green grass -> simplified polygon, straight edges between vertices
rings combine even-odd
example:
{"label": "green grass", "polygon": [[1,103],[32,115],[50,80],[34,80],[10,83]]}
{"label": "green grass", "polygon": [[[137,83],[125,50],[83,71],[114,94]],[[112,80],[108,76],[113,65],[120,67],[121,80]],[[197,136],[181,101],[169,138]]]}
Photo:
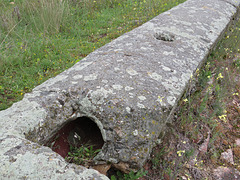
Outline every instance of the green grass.
{"label": "green grass", "polygon": [[86,167],[90,167],[90,165],[92,165],[93,158],[102,150],[100,149],[96,149],[91,145],[85,144],[79,147],[71,146],[70,147],[70,151],[68,152],[68,156],[66,157],[65,158],[66,161],[72,163],[79,165],[82,165]]}
{"label": "green grass", "polygon": [[148,172],[143,170],[144,169],[140,169],[140,170],[134,173],[132,170],[130,173],[126,174],[122,173],[119,171],[118,170],[114,176],[113,174],[110,178],[112,179],[110,180],[121,180],[119,179],[124,180],[136,180],[146,175]]}
{"label": "green grass", "polygon": [[73,0],[31,0],[33,1],[22,0],[16,1],[14,4],[7,0],[0,0],[0,110],[4,110],[23,97],[24,93],[30,92],[34,87],[65,70],[86,56],[93,51],[121,35],[140,25],[157,15],[186,0],[143,0],[139,1],[135,0]]}

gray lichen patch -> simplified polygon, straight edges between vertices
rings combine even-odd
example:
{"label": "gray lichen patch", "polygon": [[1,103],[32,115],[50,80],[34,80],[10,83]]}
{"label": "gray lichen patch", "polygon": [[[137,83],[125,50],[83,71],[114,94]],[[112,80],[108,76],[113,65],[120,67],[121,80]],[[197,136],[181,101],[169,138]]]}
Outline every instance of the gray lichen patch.
{"label": "gray lichen patch", "polygon": [[130,91],[134,89],[133,87],[127,86],[125,87],[125,91]]}
{"label": "gray lichen patch", "polygon": [[161,81],[162,80],[162,76],[155,72],[152,73],[148,72],[148,74],[150,77],[151,78],[157,81]]}
{"label": "gray lichen patch", "polygon": [[145,108],[146,107],[142,104],[138,102],[137,105],[137,107],[141,109]]}
{"label": "gray lichen patch", "polygon": [[141,102],[142,101],[146,100],[146,97],[144,96],[138,96],[138,98]]}
{"label": "gray lichen patch", "polygon": [[128,74],[133,76],[138,75],[138,72],[135,70],[131,68],[127,68],[126,71]]}
{"label": "gray lichen patch", "polygon": [[[68,164],[59,156],[45,147],[41,146],[35,150],[32,142],[43,145],[66,124],[80,117],[88,117],[96,123],[101,132],[104,142],[101,152],[94,159],[94,164],[111,164],[115,166],[124,163],[129,170],[136,170],[143,166],[156,142],[160,142],[160,135],[165,133],[166,122],[170,121],[170,117],[196,69],[201,67],[206,58],[228,26],[237,12],[240,1],[234,2],[218,0],[189,0],[184,3],[156,17],[150,21],[120,37],[95,51],[66,71],[35,88],[31,93],[25,95],[24,99],[6,110],[0,112],[0,117],[3,123],[0,124],[0,142],[5,146],[1,151],[1,173],[4,172],[4,177],[12,176],[17,178],[27,176],[34,179],[35,175],[56,179],[66,177],[73,179],[82,175],[104,177],[97,174],[92,170],[87,170],[82,167],[72,166]],[[22,165],[30,163],[30,171]],[[32,144],[23,148],[25,142]],[[9,134],[15,137],[5,139]],[[18,148],[26,153],[19,153]],[[58,172],[53,175],[49,172]],[[24,137],[31,141],[27,141]],[[9,147],[5,147],[8,143]]]}
{"label": "gray lichen patch", "polygon": [[91,75],[84,76],[84,81],[89,81],[96,80],[97,79],[97,75],[95,74],[89,74]]}
{"label": "gray lichen patch", "polygon": [[113,85],[113,89],[118,90],[120,90],[124,87],[121,85]]}
{"label": "gray lichen patch", "polygon": [[80,79],[84,76],[82,75],[77,75],[72,78],[78,80],[76,79]]}

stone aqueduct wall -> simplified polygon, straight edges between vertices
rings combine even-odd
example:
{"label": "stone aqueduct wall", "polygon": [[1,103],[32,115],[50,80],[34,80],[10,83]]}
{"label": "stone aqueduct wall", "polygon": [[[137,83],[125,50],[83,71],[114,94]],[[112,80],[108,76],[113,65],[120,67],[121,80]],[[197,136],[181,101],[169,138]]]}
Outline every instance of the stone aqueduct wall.
{"label": "stone aqueduct wall", "polygon": [[98,49],[66,71],[36,87],[32,92],[25,95],[22,101],[16,103],[8,109],[0,112],[0,177],[4,179],[94,179],[109,179],[105,176],[100,174],[95,170],[67,163],[62,157],[44,145],[66,124],[78,118],[85,117],[96,123],[101,133],[104,143],[101,151],[95,158],[95,164],[110,164],[123,170],[138,169],[146,162],[156,142],[164,132],[166,123],[170,121],[170,117],[187,86],[192,74],[199,68],[225,31],[235,18],[240,4],[240,0],[190,0],[158,16],[139,27],[125,34],[108,44]]}

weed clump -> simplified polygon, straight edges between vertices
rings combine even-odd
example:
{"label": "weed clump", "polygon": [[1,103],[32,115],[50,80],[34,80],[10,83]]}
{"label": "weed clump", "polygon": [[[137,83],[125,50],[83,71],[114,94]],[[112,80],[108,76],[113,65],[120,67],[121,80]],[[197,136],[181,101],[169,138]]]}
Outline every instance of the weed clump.
{"label": "weed clump", "polygon": [[100,149],[94,149],[93,145],[89,145],[85,144],[80,147],[78,147],[70,146],[70,151],[65,159],[68,162],[73,163],[78,165],[82,165],[86,167],[90,167],[92,164],[93,158],[102,150]]}

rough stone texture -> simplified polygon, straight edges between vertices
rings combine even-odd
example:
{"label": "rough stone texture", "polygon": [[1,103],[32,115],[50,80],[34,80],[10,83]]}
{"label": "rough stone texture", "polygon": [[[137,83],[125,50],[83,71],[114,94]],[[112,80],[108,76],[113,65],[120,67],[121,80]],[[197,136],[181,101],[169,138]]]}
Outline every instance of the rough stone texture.
{"label": "rough stone texture", "polygon": [[1,158],[0,179],[54,179],[77,179],[75,180],[84,179],[96,179],[100,180],[104,179],[108,179],[107,177],[102,175],[97,171],[80,166],[75,165],[66,163],[64,159],[59,155],[53,152],[50,148],[38,145],[40,144],[33,143],[23,138],[18,137],[13,135],[9,135],[0,138],[0,150]]}
{"label": "rough stone texture", "polygon": [[214,177],[215,180],[239,180],[240,178],[240,172],[235,169],[226,167],[220,167],[222,166],[218,167],[219,168],[215,169],[213,173]]}
{"label": "rough stone texture", "polygon": [[66,71],[38,86],[30,93],[25,95],[24,99],[6,110],[0,112],[0,147],[0,170],[1,176],[15,179],[24,177],[33,179],[37,177],[56,179],[63,177],[67,179],[97,177],[101,179],[106,178],[98,174],[93,170],[88,170],[82,167],[68,164],[59,156],[46,147],[39,146],[45,143],[66,123],[82,116],[92,119],[98,126],[105,142],[101,151],[95,158],[96,164],[112,163],[116,168],[118,164],[128,164],[130,169],[137,169],[145,163],[155,143],[164,132],[166,122],[170,122],[170,115],[174,110],[178,100],[182,95],[192,75],[199,68],[237,13],[240,0],[188,0],[188,1],[156,17],[150,21],[120,37],[95,51]]}
{"label": "rough stone texture", "polygon": [[222,153],[221,154],[221,159],[224,160],[229,163],[234,164],[234,161],[232,149],[228,149],[228,150]]}
{"label": "rough stone texture", "polygon": [[240,139],[236,139],[235,142],[236,146],[240,146]]}

